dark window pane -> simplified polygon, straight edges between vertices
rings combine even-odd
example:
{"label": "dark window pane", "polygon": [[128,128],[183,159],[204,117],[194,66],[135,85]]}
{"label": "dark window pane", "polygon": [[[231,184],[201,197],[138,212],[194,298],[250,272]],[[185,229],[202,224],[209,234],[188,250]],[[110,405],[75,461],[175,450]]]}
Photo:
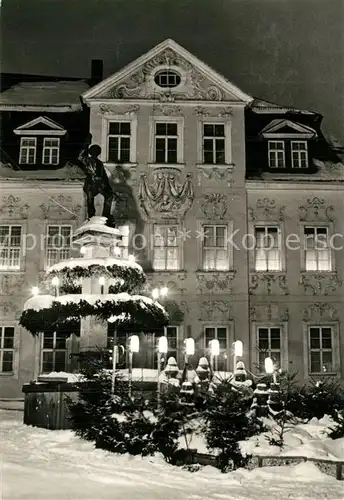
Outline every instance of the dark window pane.
{"label": "dark window pane", "polygon": [[156,135],[163,135],[163,136],[167,135],[167,123],[156,123]]}
{"label": "dark window pane", "polygon": [[55,365],[54,370],[58,372],[61,371],[65,371],[66,369],[66,357],[67,353],[64,351],[58,351],[56,352],[55,353]]}
{"label": "dark window pane", "polygon": [[210,151],[204,151],[204,163],[207,164],[213,164],[214,162],[213,152],[212,150]]}
{"label": "dark window pane", "polygon": [[42,372],[44,373],[48,373],[53,371],[53,352],[51,351],[47,351],[49,352],[43,352],[42,359]]}
{"label": "dark window pane", "polygon": [[43,348],[50,349],[54,347],[54,333],[52,332],[45,332],[43,338]]}
{"label": "dark window pane", "polygon": [[330,328],[323,328],[322,331],[322,348],[327,349],[331,349],[332,347],[332,333]]}
{"label": "dark window pane", "polygon": [[322,371],[321,369],[320,356],[320,352],[313,352],[315,351],[311,352],[311,372],[314,373],[318,373]]}
{"label": "dark window pane", "polygon": [[333,364],[332,355],[332,351],[327,351],[323,352],[323,362],[322,371],[327,372],[332,372],[333,370]]}
{"label": "dark window pane", "polygon": [[60,336],[56,336],[56,343],[55,345],[56,349],[65,349],[66,347],[66,336],[62,335],[63,336],[59,335]]}
{"label": "dark window pane", "polygon": [[320,333],[319,328],[311,328],[310,331],[310,345],[311,349],[319,349],[320,347]]}
{"label": "dark window pane", "polygon": [[177,135],[177,123],[168,123],[167,126],[167,135]]}
{"label": "dark window pane", "polygon": [[218,328],[217,331],[217,338],[220,339],[227,339],[227,329],[225,328]]}
{"label": "dark window pane", "polygon": [[206,136],[213,137],[214,135],[214,126],[210,124],[204,124],[203,129],[203,135]]}
{"label": "dark window pane", "polygon": [[2,370],[4,372],[12,372],[13,370],[13,351],[3,351],[3,355]]}
{"label": "dark window pane", "polygon": [[214,126],[215,131],[214,129],[215,134],[213,134],[217,137],[224,137],[224,125],[220,124],[218,124]]}

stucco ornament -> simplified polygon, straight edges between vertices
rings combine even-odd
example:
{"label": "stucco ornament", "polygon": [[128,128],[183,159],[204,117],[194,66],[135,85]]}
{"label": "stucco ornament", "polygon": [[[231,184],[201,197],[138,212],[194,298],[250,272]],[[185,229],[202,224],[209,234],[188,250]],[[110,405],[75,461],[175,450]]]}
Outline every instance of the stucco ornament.
{"label": "stucco ornament", "polygon": [[80,215],[82,207],[81,204],[74,204],[72,196],[57,195],[59,196],[52,197],[47,203],[43,203],[39,205],[40,210],[41,209],[44,219],[58,219],[62,217],[65,219],[77,219]]}
{"label": "stucco ornament", "polygon": [[253,295],[254,294],[279,295],[289,295],[289,291],[287,282],[287,278],[285,274],[278,274],[258,273],[256,274],[251,274],[250,279],[249,294]]}
{"label": "stucco ornament", "polygon": [[257,304],[251,305],[250,310],[250,317],[251,321],[280,321],[285,322],[289,320],[289,310],[282,304],[269,302],[264,304]]}
{"label": "stucco ornament", "polygon": [[[141,99],[155,99],[162,102],[172,102],[175,100],[197,100],[220,101],[224,100],[225,96],[223,91],[204,76],[190,63],[171,49],[165,49],[159,54],[153,57],[138,70],[129,76],[122,82],[110,90],[108,95],[103,96],[118,99],[134,98]],[[181,82],[178,86],[164,90],[158,87],[154,83],[154,76],[159,69],[168,69],[176,71],[181,77]]]}
{"label": "stucco ornament", "polygon": [[310,321],[314,322],[329,321],[336,321],[338,318],[338,313],[336,309],[332,305],[328,303],[313,303],[304,309],[303,316],[303,321],[307,322]]}
{"label": "stucco ornament", "polygon": [[322,221],[326,222],[329,221],[333,221],[332,214],[334,210],[333,206],[324,199],[317,197],[311,199],[307,199],[307,202],[303,205],[299,207],[299,217],[301,221],[306,221],[311,222]]}
{"label": "stucco ornament", "polygon": [[330,274],[325,272],[323,273],[307,273],[301,276],[299,283],[303,287],[306,294],[308,293],[314,296],[317,295],[328,295],[335,292],[340,289],[343,283],[339,278],[337,274]]}
{"label": "stucco ornament", "polygon": [[255,207],[248,207],[248,216],[251,221],[261,220],[263,221],[268,220],[283,221],[284,217],[285,205],[277,205],[276,200],[265,197],[257,200]]}
{"label": "stucco ornament", "polygon": [[231,308],[231,304],[229,301],[217,300],[212,301],[208,301],[200,303],[201,313],[200,317],[200,321],[228,321],[232,319]]}
{"label": "stucco ornament", "polygon": [[227,202],[227,198],[225,195],[218,193],[212,193],[204,196],[204,200],[201,205],[201,209],[207,219],[223,219],[227,212],[228,208]]}
{"label": "stucco ornament", "polygon": [[191,207],[194,200],[194,192],[191,178],[191,174],[187,174],[184,182],[180,182],[179,177],[180,174],[178,170],[169,169],[165,172],[161,169],[157,169],[153,174],[153,182],[149,184],[147,178],[147,174],[141,174],[138,198],[139,196],[140,206],[146,217],[152,217],[157,216],[169,218],[174,217],[179,218],[183,218],[187,212]]}
{"label": "stucco ornament", "polygon": [[12,219],[28,219],[28,211],[30,207],[27,203],[23,203],[21,199],[12,195],[3,197],[3,203],[0,207],[0,214]]}
{"label": "stucco ornament", "polygon": [[227,186],[230,187],[232,183],[233,165],[225,166],[221,166],[217,165],[216,167],[199,165],[197,168],[198,177],[197,175],[198,185],[201,186],[206,182],[208,184],[213,184],[226,183]]}
{"label": "stucco ornament", "polygon": [[197,283],[197,287],[196,291],[200,294],[215,293],[233,293],[232,281],[235,277],[236,272],[204,272],[196,274]]}

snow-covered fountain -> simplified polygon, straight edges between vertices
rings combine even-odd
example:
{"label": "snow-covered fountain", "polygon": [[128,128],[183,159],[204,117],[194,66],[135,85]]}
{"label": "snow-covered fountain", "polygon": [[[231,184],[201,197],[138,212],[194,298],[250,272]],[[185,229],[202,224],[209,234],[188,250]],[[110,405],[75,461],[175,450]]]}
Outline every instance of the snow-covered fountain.
{"label": "snow-covered fountain", "polygon": [[[120,230],[106,225],[106,218],[94,216],[77,229],[73,238],[73,246],[80,251],[80,257],[64,260],[47,269],[45,283],[48,293],[35,295],[26,302],[19,322],[36,337],[37,353],[40,346],[40,336],[46,332],[61,332],[66,335],[68,360],[73,356],[96,355],[107,346],[108,321],[112,323],[115,329],[123,328],[128,332],[139,332],[151,327],[152,331],[159,329],[168,323],[168,316],[164,309],[157,301],[137,293],[143,289],[146,279],[141,266],[132,258],[125,260],[119,257],[121,236]],[[63,428],[67,426],[64,409],[64,392],[75,392],[73,381],[77,375],[69,373],[53,373],[40,374],[35,381],[24,385],[25,401],[25,423],[54,428]]]}

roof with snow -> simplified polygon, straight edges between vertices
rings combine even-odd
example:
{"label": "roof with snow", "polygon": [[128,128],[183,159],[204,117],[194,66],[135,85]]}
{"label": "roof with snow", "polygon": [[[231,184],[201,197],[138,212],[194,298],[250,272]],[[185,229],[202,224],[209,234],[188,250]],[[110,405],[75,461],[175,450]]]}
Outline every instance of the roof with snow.
{"label": "roof with snow", "polygon": [[0,109],[14,108],[18,106],[31,107],[36,109],[48,107],[51,108],[66,107],[72,110],[81,109],[80,95],[89,90],[89,85],[82,79],[77,81],[48,81],[22,82],[0,93]]}
{"label": "roof with snow", "polygon": [[25,179],[38,180],[69,180],[67,181],[75,180],[80,182],[84,179],[85,175],[80,167],[71,163],[67,163],[64,167],[55,169],[24,170],[16,170],[8,163],[2,163],[0,160],[0,179],[13,180],[21,180]]}
{"label": "roof with snow", "polygon": [[289,106],[286,106],[272,102],[257,98],[254,98],[252,102],[248,105],[254,112],[261,113],[286,113],[290,112],[299,113],[307,115],[317,115],[319,114],[312,111],[307,110],[303,110]]}

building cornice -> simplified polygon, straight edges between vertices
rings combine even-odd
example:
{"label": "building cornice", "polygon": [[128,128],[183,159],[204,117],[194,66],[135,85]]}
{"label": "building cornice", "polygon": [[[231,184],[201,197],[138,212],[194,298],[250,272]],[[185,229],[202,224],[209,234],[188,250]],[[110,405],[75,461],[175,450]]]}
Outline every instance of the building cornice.
{"label": "building cornice", "polygon": [[91,106],[95,106],[101,104],[108,104],[121,106],[134,105],[143,105],[150,106],[155,105],[181,106],[194,107],[201,106],[219,108],[228,106],[235,107],[245,107],[248,103],[237,101],[224,100],[218,101],[194,100],[174,100],[170,102],[163,102],[155,99],[115,99],[111,98],[107,99],[103,98],[97,99],[85,99],[85,103]]}
{"label": "building cornice", "polygon": [[312,189],[316,190],[320,189],[326,191],[344,191],[344,180],[334,180],[332,181],[319,179],[318,181],[314,180],[305,180],[301,183],[302,182],[298,180],[294,180],[284,182],[276,181],[270,181],[246,180],[246,183],[245,183],[247,191],[254,191],[256,190],[260,192],[264,189],[269,190],[280,190],[287,191],[285,190],[301,191],[305,192],[305,185],[307,185],[307,190],[311,191]]}

